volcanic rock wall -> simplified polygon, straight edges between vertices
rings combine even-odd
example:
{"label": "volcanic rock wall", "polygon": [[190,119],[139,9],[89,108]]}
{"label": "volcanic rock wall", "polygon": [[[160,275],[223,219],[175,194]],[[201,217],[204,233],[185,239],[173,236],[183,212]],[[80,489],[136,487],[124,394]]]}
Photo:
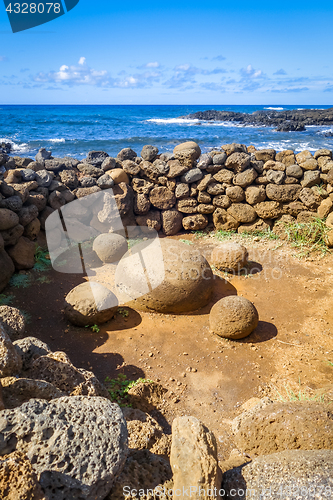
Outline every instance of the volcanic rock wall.
{"label": "volcanic rock wall", "polygon": [[[124,225],[148,226],[169,236],[177,234],[181,230],[203,230],[208,226],[220,230],[236,230],[240,232],[262,231],[273,227],[275,221],[298,222],[309,222],[315,214],[324,219],[333,209],[333,168],[332,151],[324,149],[315,152],[303,151],[295,155],[291,150],[277,152],[272,149],[257,150],[252,146],[237,144],[227,144],[216,150],[203,154],[196,142],[187,142],[176,146],[173,152],[160,154],[155,146],[144,146],[139,157],[131,148],[122,149],[114,159],[104,152],[90,152],[84,160],[80,161],[70,157],[62,158],[52,158],[51,153],[41,148],[35,159],[11,157],[5,152],[0,154],[0,291],[5,287],[15,269],[27,269],[33,266],[36,239],[40,230],[45,228],[45,221],[49,214],[76,199],[112,187]],[[99,234],[101,225],[97,217],[93,217],[89,224]]]}

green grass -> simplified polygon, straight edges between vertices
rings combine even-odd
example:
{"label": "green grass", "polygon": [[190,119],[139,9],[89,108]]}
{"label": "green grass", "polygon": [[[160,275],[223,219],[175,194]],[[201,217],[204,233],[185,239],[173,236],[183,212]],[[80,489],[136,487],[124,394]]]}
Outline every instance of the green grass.
{"label": "green grass", "polygon": [[31,278],[29,275],[23,274],[14,274],[11,279],[9,284],[15,288],[26,288],[31,285]]}
{"label": "green grass", "polygon": [[20,310],[21,314],[24,316],[26,323],[27,324],[31,324],[32,320],[32,319],[31,315],[27,312],[21,309]]}
{"label": "green grass", "polygon": [[112,401],[119,404],[119,406],[132,406],[128,401],[128,391],[133,387],[141,383],[152,383],[153,381],[148,379],[140,378],[134,381],[131,381],[127,379],[126,375],[120,373],[116,379],[111,379],[107,376],[105,380],[105,384],[107,388],[110,395]]}
{"label": "green grass", "polygon": [[92,332],[97,333],[101,332],[100,331],[100,329],[98,325],[96,324],[92,325],[86,325],[85,328],[90,328]]}
{"label": "green grass", "polygon": [[129,316],[129,312],[128,310],[123,308],[119,308],[117,312],[123,317],[125,318]]}
{"label": "green grass", "polygon": [[46,276],[39,276],[41,277],[37,278],[37,281],[41,283],[45,283],[47,284],[51,283],[51,279]]}
{"label": "green grass", "polygon": [[283,402],[304,401],[312,401],[321,403],[325,403],[325,394],[319,395],[312,395],[305,391],[302,391],[300,381],[299,382],[299,392],[294,392],[286,383],[284,386],[285,395],[282,395],[276,388],[275,390],[278,396],[279,400]]}
{"label": "green grass", "polygon": [[326,243],[326,236],[330,229],[326,225],[324,220],[317,217],[312,222],[306,223],[284,223],[284,227],[287,237],[287,241],[291,243],[292,246],[302,251],[301,252],[300,256],[308,256],[313,251],[318,251],[324,254],[330,252]]}
{"label": "green grass", "polygon": [[35,258],[35,264],[33,269],[38,272],[48,271],[51,267],[51,262],[49,258],[49,254],[47,250],[45,250],[38,246],[36,249]]}
{"label": "green grass", "polygon": [[194,234],[196,239],[197,239],[207,236],[207,232],[205,231],[197,230],[199,231],[192,231],[192,234]]}
{"label": "green grass", "polygon": [[328,364],[333,367],[333,362],[328,361]]}
{"label": "green grass", "polygon": [[193,245],[193,242],[189,240],[185,239],[179,239],[179,241],[184,243],[185,244],[189,245]]}
{"label": "green grass", "polygon": [[276,240],[280,239],[278,235],[269,229],[265,231],[259,231],[245,232],[239,233],[240,238],[241,237],[248,238],[260,237],[261,239]]}
{"label": "green grass", "polygon": [[0,306],[2,306],[7,305],[7,306],[11,305],[13,301],[15,298],[15,296],[11,294],[7,295],[3,294],[0,294]]}

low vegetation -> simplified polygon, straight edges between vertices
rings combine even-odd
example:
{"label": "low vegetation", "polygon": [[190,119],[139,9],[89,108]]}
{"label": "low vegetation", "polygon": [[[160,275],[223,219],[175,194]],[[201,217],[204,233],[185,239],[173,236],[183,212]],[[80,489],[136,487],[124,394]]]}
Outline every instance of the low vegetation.
{"label": "low vegetation", "polygon": [[152,383],[153,381],[148,379],[140,378],[134,381],[128,380],[125,374],[119,374],[117,378],[113,379],[106,377],[105,381],[105,385],[107,388],[110,395],[112,401],[119,404],[122,407],[126,406],[130,407],[131,405],[128,401],[128,391],[133,387],[141,383]]}

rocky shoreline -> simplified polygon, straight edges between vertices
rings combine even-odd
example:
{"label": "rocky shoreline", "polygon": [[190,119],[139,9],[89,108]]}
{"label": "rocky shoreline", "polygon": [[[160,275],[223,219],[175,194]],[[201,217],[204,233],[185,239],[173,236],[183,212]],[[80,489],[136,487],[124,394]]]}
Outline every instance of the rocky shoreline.
{"label": "rocky shoreline", "polygon": [[[290,150],[277,152],[272,149],[257,150],[253,147],[235,143],[223,145],[221,149],[202,154],[199,146],[194,141],[177,145],[173,152],[160,154],[155,146],[144,146],[139,157],[131,148],[122,149],[114,159],[105,152],[93,151],[82,162],[70,157],[53,159],[51,152],[41,149],[34,160],[30,158],[12,157],[4,153],[0,154],[0,291],[6,286],[15,270],[30,269],[34,264],[35,242],[40,230],[45,230],[45,221],[50,214],[75,200],[106,190],[112,190],[124,227],[144,226],[171,236],[185,230],[195,231],[207,228],[218,230],[244,232],[278,231],[281,224],[311,222],[315,216],[325,219],[329,230],[333,229],[333,163],[331,150],[322,149],[315,152],[303,151],[297,154]],[[112,223],[105,224],[105,215],[91,213],[86,223],[90,238],[112,230]],[[61,244],[60,230],[54,230],[49,243],[55,248]],[[333,230],[327,233],[327,245],[333,245]]]}
{"label": "rocky shoreline", "polygon": [[221,121],[238,123],[244,125],[275,127],[277,131],[283,132],[296,131],[305,131],[307,126],[327,126],[333,124],[333,108],[323,110],[317,109],[284,110],[286,111],[267,110],[257,111],[251,114],[234,112],[211,110],[193,113],[185,116],[179,117],[185,119],[194,119],[212,121]]}

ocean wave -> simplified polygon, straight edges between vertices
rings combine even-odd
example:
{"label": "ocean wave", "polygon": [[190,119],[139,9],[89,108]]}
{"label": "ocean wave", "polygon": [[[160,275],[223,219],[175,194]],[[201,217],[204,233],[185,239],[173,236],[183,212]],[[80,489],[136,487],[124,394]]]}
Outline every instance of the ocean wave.
{"label": "ocean wave", "polygon": [[271,110],[282,110],[285,108],[281,107],[264,107],[264,109]]}
{"label": "ocean wave", "polygon": [[58,143],[65,143],[66,141],[66,139],[62,138],[50,138],[52,139],[47,139],[47,142]]}
{"label": "ocean wave", "polygon": [[172,118],[164,119],[156,118],[152,118],[154,119],[149,119],[145,121],[159,124],[191,124],[200,122],[202,120],[196,119],[192,119]]}
{"label": "ocean wave", "polygon": [[219,127],[242,128],[260,128],[260,126],[252,124],[247,124],[228,121],[215,121],[209,120],[189,119],[173,118],[168,119],[149,119],[145,121],[147,122],[159,124],[175,124],[192,126],[195,125],[201,125],[205,127]]}
{"label": "ocean wave", "polygon": [[28,153],[30,150],[29,146],[27,143],[23,143],[19,144],[14,142],[13,140],[6,138],[0,138],[0,142],[4,142],[12,144],[11,145],[11,149],[13,152],[20,153]]}

